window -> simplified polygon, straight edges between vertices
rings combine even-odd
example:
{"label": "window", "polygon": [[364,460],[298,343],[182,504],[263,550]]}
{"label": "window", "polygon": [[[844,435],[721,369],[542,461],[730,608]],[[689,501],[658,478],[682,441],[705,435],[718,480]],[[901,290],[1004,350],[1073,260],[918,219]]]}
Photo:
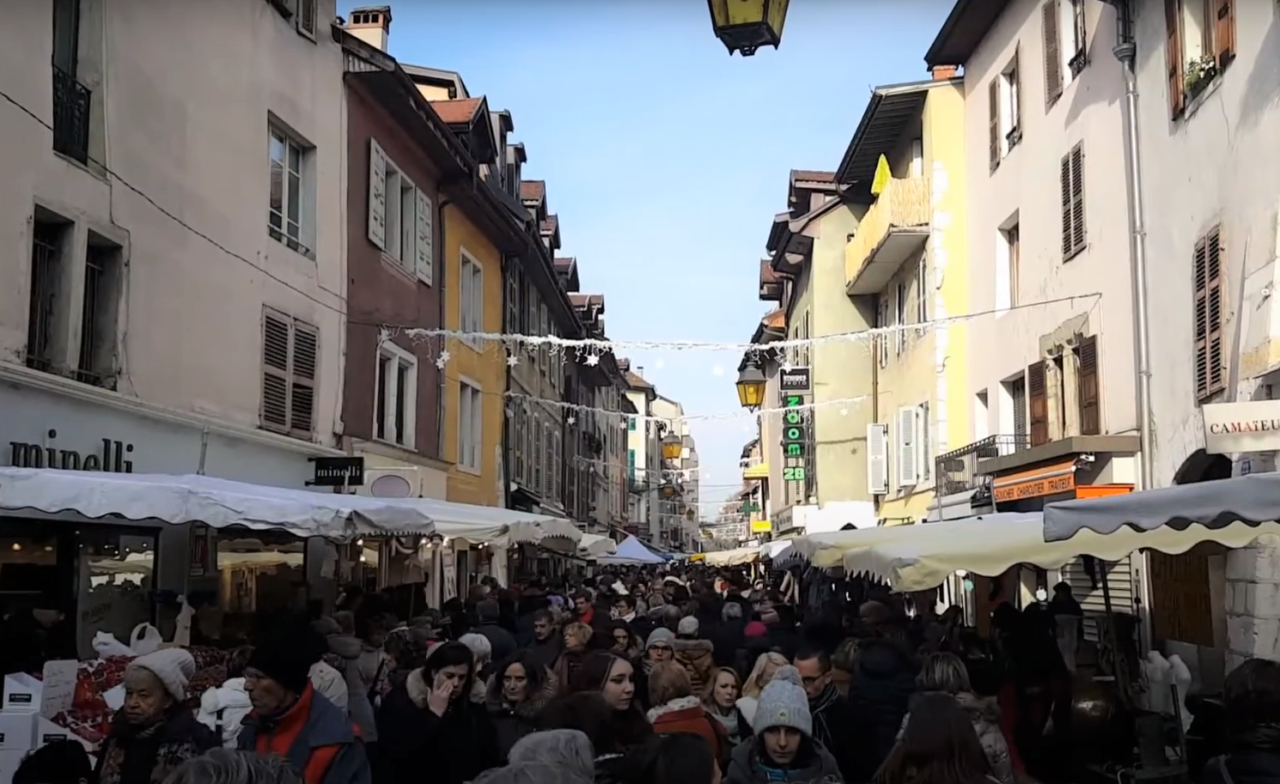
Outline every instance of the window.
{"label": "window", "polygon": [[1061,96],[1066,84],[1079,75],[1087,64],[1087,37],[1084,0],[1048,0],[1042,8],[1042,28],[1046,89],[1046,108],[1051,108]]}
{"label": "window", "polygon": [[989,167],[992,172],[998,167],[1003,155],[1003,147],[1000,100],[1000,78],[995,78],[988,84],[989,142]]}
{"label": "window", "polygon": [[[460,329],[464,332],[480,333],[484,331],[483,313],[484,309],[483,295],[484,291],[483,268],[465,249],[460,249]],[[466,342],[475,349],[480,350],[479,339]]]}
{"label": "window", "polygon": [[417,358],[412,354],[389,341],[379,347],[376,381],[375,422],[375,438],[411,449],[415,446],[416,397],[417,383]]}
{"label": "window", "polygon": [[906,330],[901,328],[907,324],[907,288],[904,283],[900,282],[895,285],[895,317],[894,324],[899,327],[894,336],[896,354],[900,356],[905,349]]}
{"label": "window", "polygon": [[1002,141],[1002,154],[1007,155],[1019,142],[1021,138],[1020,113],[1020,77],[1018,52],[1000,75],[999,83],[1001,120],[1000,126],[1004,131]]}
{"label": "window", "polygon": [[317,0],[296,0],[295,26],[298,32],[303,35],[314,40],[316,33],[317,9]]}
{"label": "window", "polygon": [[1046,363],[1042,359],[1029,365],[1026,372],[1026,380],[1025,393],[1028,405],[1029,445],[1033,447],[1048,443],[1050,439],[1050,417],[1046,367]]}
{"label": "window", "polygon": [[918,260],[916,274],[916,302],[917,306],[916,323],[922,324],[928,322],[928,309],[930,289],[928,278],[927,259],[929,254],[922,252]]}
{"label": "window", "polygon": [[1223,280],[1221,272],[1221,260],[1223,253],[1221,227],[1215,227],[1196,242],[1193,255],[1194,327],[1194,352],[1195,384],[1197,399],[1202,401],[1225,389],[1223,323]]}
{"label": "window", "polygon": [[520,303],[521,279],[519,267],[511,264],[511,270],[507,277],[506,308],[504,331],[511,333],[520,333]]}
{"label": "window", "polygon": [[541,493],[542,489],[544,466],[544,443],[542,439],[542,413],[535,411],[532,418],[531,436],[533,447],[532,451],[533,459],[533,468],[532,487],[536,492]]}
{"label": "window", "polygon": [[917,417],[919,427],[920,478],[922,482],[926,482],[931,478],[933,463],[931,448],[930,409],[929,402],[919,405]]}
{"label": "window", "polygon": [[986,389],[976,393],[974,402],[973,435],[973,441],[980,441],[990,436],[990,426],[988,393]]}
{"label": "window", "polygon": [[1062,249],[1064,262],[1069,260],[1084,250],[1086,245],[1083,160],[1083,143],[1079,143],[1061,160],[1060,177],[1062,220]]}
{"label": "window", "polygon": [[369,208],[367,226],[369,240],[395,262],[429,286],[433,284],[434,248],[434,203],[428,195],[417,188],[410,178],[390,159],[375,140],[370,138]]}
{"label": "window", "polygon": [[459,384],[459,394],[457,464],[460,469],[470,473],[480,473],[482,464],[483,394],[480,388],[471,382],[463,380]]}
{"label": "window", "polygon": [[1028,433],[1027,408],[1027,386],[1025,373],[1002,383],[1002,395],[1000,416],[1001,432],[1008,432],[1003,429],[1010,428],[1013,435],[1025,438]]}
{"label": "window", "polygon": [[96,386],[115,388],[115,356],[117,345],[117,329],[118,307],[122,290],[123,250],[119,245],[91,231],[88,234],[84,272],[84,286],[81,313],[79,354],[75,379]]}
{"label": "window", "polygon": [[1165,52],[1171,115],[1176,118],[1184,111],[1186,103],[1201,93],[1232,61],[1235,55],[1235,0],[1165,0],[1166,36]]}
{"label": "window", "polygon": [[898,410],[896,439],[898,448],[897,461],[897,487],[902,488],[913,487],[919,481],[918,470],[920,457],[918,447],[919,423],[919,409],[915,407],[905,407]]}
{"label": "window", "polygon": [[516,400],[512,402],[514,410],[513,417],[509,425],[514,464],[513,469],[515,481],[521,484],[526,484],[526,462],[525,441],[523,435],[527,427],[527,400]]}
{"label": "window", "polygon": [[314,250],[314,210],[315,182],[313,170],[313,147],[272,124],[269,129],[269,204],[268,227],[270,236],[300,254],[310,256]]}
{"label": "window", "polygon": [[910,171],[912,177],[922,177],[924,174],[924,161],[923,140],[920,138],[914,138],[911,143],[911,156]]}
{"label": "window", "polygon": [[310,440],[314,427],[318,355],[318,328],[273,310],[267,309],[263,316],[263,379],[262,384],[261,425],[265,429]]}
{"label": "window", "polygon": [[553,452],[551,470],[553,480],[552,494],[553,500],[564,504],[563,493],[563,434],[557,430],[552,434]]}
{"label": "window", "polygon": [[[880,369],[886,368],[888,363],[890,336],[886,334],[882,334],[877,340],[877,350]],[[887,297],[881,296],[879,300],[876,323],[877,328],[884,328],[889,326],[889,305]]]}
{"label": "window", "polygon": [[629,483],[634,484],[636,480],[636,454],[634,449],[627,449],[627,478]]}
{"label": "window", "polygon": [[[82,21],[80,0],[56,0],[53,4],[52,78],[53,130],[53,150],[82,164],[90,164],[90,128],[92,93],[78,78],[80,32]],[[95,148],[95,152],[101,153],[101,148]]]}
{"label": "window", "polygon": [[544,416],[540,433],[543,452],[543,459],[546,463],[543,468],[543,480],[538,489],[544,500],[553,500],[554,478],[557,466],[553,460],[554,456],[551,425],[548,416]]}
{"label": "window", "polygon": [[73,228],[72,224],[51,216],[45,217],[37,214],[33,222],[29,304],[26,356],[26,365],[34,369],[49,372],[57,366],[55,337],[67,315],[61,284],[65,255],[65,245]]}
{"label": "window", "polygon": [[1101,435],[1099,380],[1099,365],[1096,336],[1080,338],[1074,350],[1074,357],[1076,366],[1080,435]]}
{"label": "window", "polygon": [[1020,251],[1020,228],[1016,223],[1006,229],[1002,229],[997,231],[996,307],[999,312],[1018,305]]}

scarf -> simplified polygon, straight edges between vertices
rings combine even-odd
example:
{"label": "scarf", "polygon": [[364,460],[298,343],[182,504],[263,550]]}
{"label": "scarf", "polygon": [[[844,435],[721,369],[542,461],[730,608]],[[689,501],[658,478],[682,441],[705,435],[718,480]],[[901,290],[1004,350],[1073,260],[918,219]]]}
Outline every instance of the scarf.
{"label": "scarf", "polygon": [[834,684],[828,683],[819,697],[810,703],[810,710],[813,721],[813,737],[829,748],[834,748],[838,739],[832,738],[825,710],[839,699],[839,692]]}

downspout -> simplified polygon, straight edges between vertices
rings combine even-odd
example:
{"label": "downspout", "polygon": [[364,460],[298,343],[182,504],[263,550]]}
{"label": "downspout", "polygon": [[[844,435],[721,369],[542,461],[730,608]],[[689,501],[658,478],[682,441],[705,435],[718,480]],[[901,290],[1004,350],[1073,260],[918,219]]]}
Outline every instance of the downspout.
{"label": "downspout", "polygon": [[[514,418],[507,408],[509,399],[504,396],[503,405],[503,420],[501,451],[503,468],[502,473],[501,501],[504,508],[511,509],[512,463],[509,446],[511,439],[511,430]],[[505,253],[502,257],[502,302],[501,312],[504,322],[508,311],[509,276],[513,275],[513,258]],[[504,390],[512,390],[512,367],[510,363],[505,362]]]}
{"label": "downspout", "polygon": [[[438,228],[441,263],[438,267],[435,283],[438,291],[438,326],[442,329],[449,328],[446,321],[447,315],[446,301],[447,295],[447,265],[445,209],[452,205],[452,201],[440,194],[438,201],[436,223]],[[437,435],[437,458],[445,462],[445,422],[447,387],[445,381],[446,371],[442,368],[438,369]]]}
{"label": "downspout", "polygon": [[1129,200],[1133,289],[1133,305],[1135,316],[1135,350],[1137,370],[1137,401],[1141,453],[1140,466],[1141,488],[1148,489],[1155,488],[1150,358],[1149,317],[1147,291],[1146,239],[1138,125],[1138,90],[1135,69],[1136,46],[1133,29],[1133,0],[1106,0],[1115,9],[1117,22],[1116,43],[1113,53],[1123,66],[1126,90],[1125,113],[1126,155],[1131,185]]}

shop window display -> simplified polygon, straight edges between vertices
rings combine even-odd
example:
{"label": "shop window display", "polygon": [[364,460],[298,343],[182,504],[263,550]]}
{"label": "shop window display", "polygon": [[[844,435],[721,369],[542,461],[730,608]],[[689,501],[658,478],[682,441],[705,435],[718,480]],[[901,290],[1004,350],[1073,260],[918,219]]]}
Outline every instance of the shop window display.
{"label": "shop window display", "polygon": [[306,541],[288,534],[272,531],[226,530],[219,531],[214,535],[217,564],[219,605],[223,638],[251,637],[255,618],[266,619],[279,613],[305,606],[308,598],[306,583]]}
{"label": "shop window display", "polygon": [[76,647],[81,659],[95,657],[92,640],[99,631],[111,634],[127,645],[132,632],[137,625],[154,621],[154,583],[158,534],[154,531],[123,528],[112,526],[83,526],[75,535],[78,552]]}

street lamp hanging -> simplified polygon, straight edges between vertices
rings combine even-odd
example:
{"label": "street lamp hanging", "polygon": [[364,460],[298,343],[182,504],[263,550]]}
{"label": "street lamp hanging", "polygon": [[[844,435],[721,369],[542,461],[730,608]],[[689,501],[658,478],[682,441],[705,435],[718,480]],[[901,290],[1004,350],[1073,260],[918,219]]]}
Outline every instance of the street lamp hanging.
{"label": "street lamp hanging", "polygon": [[736,383],[740,404],[743,408],[757,409],[763,404],[766,386],[766,378],[756,362],[750,362],[741,369]]}
{"label": "street lamp hanging", "polygon": [[681,459],[683,450],[683,443],[682,439],[674,434],[668,434],[662,441],[662,455],[665,460],[674,462]]}
{"label": "street lamp hanging", "polygon": [[731,55],[738,50],[744,57],[754,55],[758,47],[767,45],[775,48],[779,46],[788,6],[788,0],[708,0],[713,25],[716,35],[724,44]]}

